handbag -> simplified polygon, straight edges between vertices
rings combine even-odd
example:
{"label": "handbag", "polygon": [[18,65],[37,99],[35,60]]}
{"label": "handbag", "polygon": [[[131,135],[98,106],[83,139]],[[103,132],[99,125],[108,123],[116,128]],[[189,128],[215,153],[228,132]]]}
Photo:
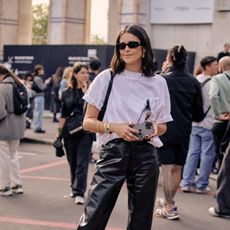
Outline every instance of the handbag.
{"label": "handbag", "polygon": [[78,113],[73,113],[68,117],[66,118],[65,123],[64,125],[69,135],[78,134],[82,134],[83,130],[82,125],[83,119],[83,115],[79,115]]}
{"label": "handbag", "polygon": [[60,135],[59,138],[58,136],[54,142],[53,141],[53,146],[55,149],[56,158],[57,157],[61,157],[65,155],[64,148],[63,150],[62,138]]}

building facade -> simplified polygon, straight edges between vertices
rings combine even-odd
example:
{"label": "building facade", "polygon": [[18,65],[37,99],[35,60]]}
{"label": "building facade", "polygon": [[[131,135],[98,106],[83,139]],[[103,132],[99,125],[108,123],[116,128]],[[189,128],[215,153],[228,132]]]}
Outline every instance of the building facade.
{"label": "building facade", "polygon": [[[149,34],[153,48],[166,50],[176,44],[183,44],[188,51],[197,52],[196,60],[199,61],[203,56],[210,55],[215,55],[223,49],[223,44],[230,41],[228,29],[230,22],[230,0],[176,0],[172,1],[168,4],[169,0],[109,0],[108,19],[108,44],[114,44],[118,33],[125,24],[136,23],[142,25]],[[90,20],[91,0],[50,0],[48,23],[48,39],[47,44],[88,44],[90,36]],[[17,45],[31,44],[32,40],[32,0],[0,0],[0,57],[2,57],[3,45],[8,45],[12,44]],[[101,0],[98,0],[99,5]]]}

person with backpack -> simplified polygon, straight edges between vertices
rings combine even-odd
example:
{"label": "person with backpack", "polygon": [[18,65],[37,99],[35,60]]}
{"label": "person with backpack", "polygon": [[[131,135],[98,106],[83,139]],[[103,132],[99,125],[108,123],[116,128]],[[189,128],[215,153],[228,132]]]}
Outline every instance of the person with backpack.
{"label": "person with backpack", "polygon": [[[210,190],[208,186],[209,182],[209,176],[211,172],[213,163],[216,155],[215,152],[215,145],[212,131],[212,127],[214,118],[213,112],[210,106],[209,94],[210,85],[212,76],[216,75],[218,71],[218,67],[217,58],[212,56],[207,56],[203,58],[199,61],[203,71],[202,74],[198,75],[197,78],[200,83],[202,88],[203,104],[203,109],[205,113],[204,119],[200,122],[192,122],[192,129],[191,133],[188,153],[184,167],[183,172],[183,178],[180,184],[182,191],[187,192],[206,193]],[[196,179],[196,172],[198,165],[200,159],[200,168],[198,177]]]}
{"label": "person with backpack", "polygon": [[[26,125],[25,120],[26,105],[23,104],[23,97],[25,100],[25,104],[27,98],[27,106],[28,104],[28,99],[25,88],[20,81],[20,79],[14,75],[11,71],[2,65],[0,65],[0,195],[5,196],[9,196],[14,193],[19,194],[23,193],[22,182],[20,173],[20,169],[18,153],[18,149],[20,140],[24,135]],[[20,100],[20,94],[22,97]]]}

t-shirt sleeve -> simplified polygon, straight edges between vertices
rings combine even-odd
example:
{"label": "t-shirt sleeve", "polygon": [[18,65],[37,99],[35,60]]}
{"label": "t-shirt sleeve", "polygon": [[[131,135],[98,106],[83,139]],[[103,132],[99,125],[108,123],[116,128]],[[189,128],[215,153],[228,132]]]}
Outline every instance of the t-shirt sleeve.
{"label": "t-shirt sleeve", "polygon": [[108,87],[111,76],[111,74],[109,70],[105,70],[98,75],[96,77],[92,83],[90,84],[89,88],[85,94],[83,98],[87,103],[94,106],[100,111],[103,105]]}
{"label": "t-shirt sleeve", "polygon": [[156,123],[165,123],[173,120],[171,114],[171,109],[170,96],[167,84],[165,79],[162,79],[161,85],[160,90],[161,88],[161,94],[162,92],[161,98],[159,102],[159,109],[156,116]]}

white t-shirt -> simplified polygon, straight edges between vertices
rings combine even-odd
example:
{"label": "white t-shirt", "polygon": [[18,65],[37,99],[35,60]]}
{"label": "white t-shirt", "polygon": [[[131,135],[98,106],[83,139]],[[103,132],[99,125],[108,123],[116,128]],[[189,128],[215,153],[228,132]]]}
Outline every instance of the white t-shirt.
{"label": "white t-shirt", "polygon": [[[167,84],[164,78],[159,75],[152,77],[145,77],[140,73],[132,72],[124,70],[122,73],[115,75],[112,87],[103,121],[114,123],[129,123],[136,124],[144,108],[145,108],[147,99],[150,101],[151,114],[148,120],[157,123],[165,123],[172,120],[170,113],[170,98]],[[100,111],[103,105],[108,86],[111,76],[110,70],[105,70],[96,77],[83,97],[87,103],[94,105]],[[115,133],[109,134],[105,133],[98,135],[99,143],[104,144],[111,140],[119,137]],[[156,147],[162,146],[162,143],[158,137],[156,137],[149,142]],[[139,123],[144,122],[141,119]]]}

